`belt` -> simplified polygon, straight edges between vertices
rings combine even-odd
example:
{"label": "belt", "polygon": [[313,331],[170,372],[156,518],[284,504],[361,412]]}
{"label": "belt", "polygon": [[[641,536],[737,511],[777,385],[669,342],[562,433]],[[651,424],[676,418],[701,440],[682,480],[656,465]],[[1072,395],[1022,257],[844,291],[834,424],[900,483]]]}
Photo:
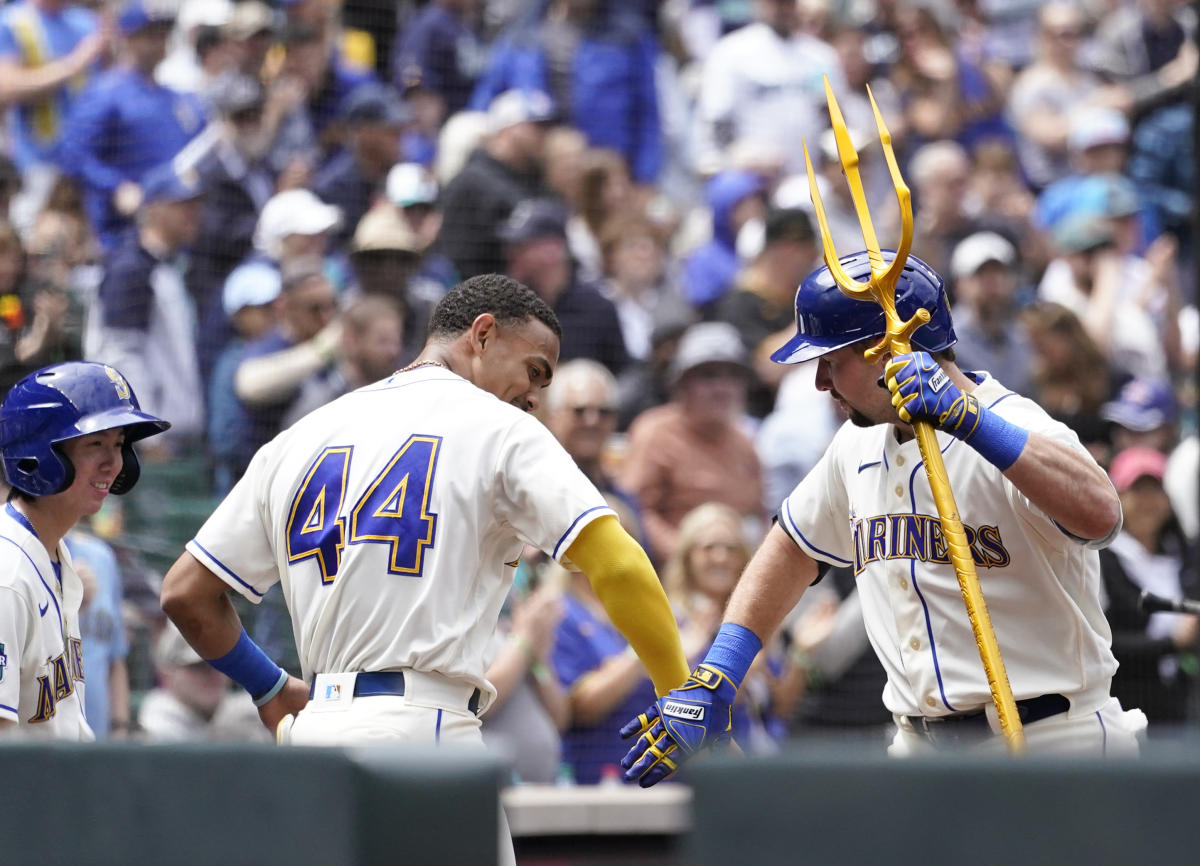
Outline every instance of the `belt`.
{"label": "belt", "polygon": [[[939,717],[911,716],[904,717],[915,732],[934,742],[947,741],[959,742],[982,738],[992,733],[985,709],[962,714]],[[1024,724],[1031,724],[1068,711],[1070,707],[1070,700],[1061,694],[1048,694],[1015,702],[1020,720]]]}
{"label": "belt", "polygon": [[[355,678],[353,697],[388,696],[403,696],[405,692],[405,680],[403,672],[393,671],[383,672],[359,672]],[[470,698],[467,709],[473,714],[478,714],[482,692],[476,687]],[[315,677],[309,688],[309,700],[314,698],[316,682]]]}

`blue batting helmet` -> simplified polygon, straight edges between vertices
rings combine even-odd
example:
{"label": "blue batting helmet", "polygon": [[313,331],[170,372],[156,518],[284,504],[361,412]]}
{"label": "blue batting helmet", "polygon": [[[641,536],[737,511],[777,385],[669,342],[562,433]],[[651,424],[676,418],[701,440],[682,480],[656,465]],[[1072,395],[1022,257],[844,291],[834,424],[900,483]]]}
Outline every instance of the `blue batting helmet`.
{"label": "blue batting helmet", "polygon": [[170,423],[141,411],[137,399],[125,378],[111,366],[90,362],[68,362],[50,366],[27,376],[15,384],[0,405],[0,454],[8,481],[15,488],[33,496],[51,495],[67,489],[74,479],[74,468],[57,446],[68,439],[116,428],[125,428],[126,436],[122,451],[123,465],[110,487],[112,494],[123,494],[133,487],[140,474],[140,467],[131,443],[169,429]]}
{"label": "blue batting helmet", "polygon": [[[771,355],[772,360],[784,364],[800,363],[863,340],[881,337],[887,328],[884,312],[873,300],[852,298],[841,291],[827,266],[822,266],[805,278],[797,291],[795,303],[797,332],[785,345]],[[956,343],[947,297],[941,277],[928,265],[914,256],[908,256],[895,288],[895,302],[898,315],[907,322],[921,307],[931,312],[931,320],[915,331],[911,340],[914,346],[929,352],[938,352]],[[872,274],[867,252],[861,251],[838,259],[841,266],[851,278],[865,282]],[[895,251],[883,250],[882,255],[885,262],[892,262]]]}

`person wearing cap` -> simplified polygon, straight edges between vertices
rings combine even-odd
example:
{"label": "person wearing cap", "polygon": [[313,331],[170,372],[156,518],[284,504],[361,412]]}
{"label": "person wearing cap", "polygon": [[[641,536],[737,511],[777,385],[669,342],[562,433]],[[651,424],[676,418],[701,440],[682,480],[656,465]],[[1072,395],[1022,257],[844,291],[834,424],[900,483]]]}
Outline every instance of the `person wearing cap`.
{"label": "person wearing cap", "polygon": [[744,414],[750,370],[749,355],[735,327],[725,322],[704,322],[691,326],[684,334],[669,371],[672,388],[672,401],[641,413],[629,427],[628,450],[618,479],[642,504],[650,545],[661,562],[675,551],[679,521],[692,509],[709,501],[724,502],[742,515],[755,536],[764,528],[762,469],[752,441],[740,428]]}
{"label": "person wearing cap", "polygon": [[688,254],[683,262],[683,295],[696,310],[703,312],[710,311],[730,289],[737,275],[740,263],[736,245],[739,234],[746,225],[763,217],[767,209],[767,185],[763,177],[753,172],[729,169],[716,175],[707,182],[706,199],[711,214],[712,236],[708,241]]}
{"label": "person wearing cap", "polygon": [[157,684],[142,697],[137,720],[137,739],[153,743],[171,743],[221,741],[243,741],[272,742],[271,736],[258,721],[253,704],[243,692],[231,690],[232,681],[213,668],[192,649],[174,625],[166,622],[153,646],[152,658]]}
{"label": "person wearing cap", "polygon": [[[590,146],[615,150],[625,158],[636,184],[652,188],[663,166],[664,154],[655,67],[659,49],[655,36],[632,17],[616,13],[610,4],[569,0],[550,0],[542,17],[513,25],[490,46],[485,68],[472,95],[470,106],[480,111],[488,108],[498,95],[510,90],[541,91],[551,95],[567,123],[586,134]],[[564,46],[572,46],[572,50],[564,54]]]}
{"label": "person wearing cap", "polygon": [[259,215],[253,238],[255,253],[280,265],[297,258],[317,257],[325,259],[330,256],[330,236],[342,224],[342,214],[339,208],[326,203],[308,189],[290,189],[276,194],[269,199]]}
{"label": "person wearing cap", "polygon": [[750,355],[754,372],[748,407],[752,415],[763,418],[772,410],[777,390],[787,370],[770,361],[770,354],[785,341],[794,320],[794,300],[796,288],[818,262],[817,238],[810,216],[802,209],[772,209],[766,213],[762,250],[739,273],[733,290],[724,296],[717,308],[717,319],[733,324],[737,328]]}
{"label": "person wearing cap", "polygon": [[214,360],[207,390],[208,404],[207,434],[209,450],[213,463],[213,492],[217,495],[226,495],[240,473],[238,445],[247,435],[248,417],[236,396],[234,383],[237,370],[246,346],[267,335],[277,322],[277,299],[280,295],[282,282],[279,270],[267,262],[251,260],[235,268],[224,282],[221,299],[222,313],[233,333]]}
{"label": "person wearing cap", "polygon": [[283,429],[283,420],[298,398],[307,379],[329,377],[338,360],[342,327],[337,296],[319,257],[309,255],[290,259],[281,266],[281,287],[275,325],[261,337],[244,347],[234,377],[234,392],[247,416],[245,435],[235,446],[234,481],[240,476],[257,450]]}
{"label": "person wearing cap", "polygon": [[268,54],[275,43],[276,31],[275,11],[269,5],[258,0],[238,0],[234,5],[229,21],[223,26],[223,34],[235,48],[238,71],[256,79],[260,79]]}
{"label": "person wearing cap", "polygon": [[953,281],[955,301],[952,306],[959,341],[956,348],[958,364],[965,370],[987,371],[1014,391],[1025,396],[1034,396],[1033,367],[1034,356],[1025,324],[1019,315],[1019,292],[1021,288],[1016,249],[1007,238],[995,232],[983,231],[967,236],[955,246],[950,258],[950,275]]}
{"label": "person wearing cap", "polygon": [[412,112],[389,85],[370,83],[361,86],[351,93],[343,104],[342,120],[346,131],[345,148],[316,173],[311,188],[321,199],[340,208],[344,217],[341,229],[334,235],[335,243],[342,244],[349,241],[356,225],[382,191],[389,171],[400,156],[402,135],[413,120]]}
{"label": "person wearing cap", "polygon": [[117,65],[98,76],[72,110],[58,155],[64,172],[78,182],[83,190],[85,207],[103,248],[113,249],[121,232],[128,228],[144,194],[141,186],[143,174],[173,158],[206,124],[206,108],[196,94],[180,94],[155,82],[154,71],[165,55],[167,39],[174,24],[174,13],[152,0],[128,0],[117,19],[121,39]]}
{"label": "person wearing cap", "polygon": [[1164,486],[1168,457],[1157,449],[1136,446],[1119,451],[1110,465],[1109,474],[1121,500],[1125,517],[1122,530],[1110,546],[1099,554],[1106,593],[1105,613],[1112,630],[1113,651],[1119,663],[1111,688],[1124,706],[1140,706],[1152,724],[1179,725],[1189,720],[1192,681],[1197,673],[1196,653],[1200,642],[1200,622],[1194,614],[1144,611],[1139,602],[1143,591],[1172,600],[1196,596],[1200,589],[1195,558],[1181,529]]}
{"label": "person wearing cap", "polygon": [[506,274],[528,286],[556,313],[563,331],[560,360],[584,357],[599,361],[616,375],[628,364],[629,359],[615,305],[594,286],[579,279],[576,266],[569,252],[566,233],[566,209],[553,199],[529,199],[518,204],[500,230],[499,235],[505,245],[507,261]]}
{"label": "person wearing cap", "polygon": [[410,17],[398,38],[391,59],[392,83],[413,105],[423,127],[431,133],[439,129],[446,118],[467,107],[486,56],[481,36],[478,0],[433,0]]}
{"label": "person wearing cap", "polygon": [[17,0],[0,8],[0,105],[4,105],[10,139],[7,149],[24,177],[26,194],[17,201],[15,219],[23,227],[31,224],[59,174],[56,150],[62,136],[66,121],[81,93],[81,85],[91,79],[114,42],[114,20],[111,11],[98,14],[83,4],[76,4],[68,0]]}
{"label": "person wearing cap", "polygon": [[1177,444],[1178,400],[1168,380],[1134,378],[1124,382],[1116,396],[1101,407],[1101,417],[1110,424],[1109,435],[1114,453],[1135,447],[1149,448],[1167,453]]}
{"label": "person wearing cap", "polygon": [[199,225],[202,191],[195,172],[179,172],[169,162],[144,175],[141,201],[135,225],[105,257],[103,274],[84,334],[84,357],[106,363],[124,372],[147,410],[172,420],[172,430],[156,443],[161,457],[186,448],[204,432],[204,400],[197,359],[194,304],[187,290],[179,258],[194,238]]}
{"label": "person wearing cap", "polygon": [[238,51],[226,34],[225,28],[233,15],[233,3],[229,0],[187,0],[178,6],[178,15],[166,56],[155,71],[155,78],[160,84],[182,93],[194,93],[202,96],[215,78],[236,67]]}
{"label": "person wearing cap", "polygon": [[416,236],[421,247],[422,257],[417,276],[423,287],[435,292],[434,302],[459,282],[459,276],[452,262],[436,245],[443,223],[438,183],[432,172],[423,165],[415,162],[401,162],[389,169],[384,191],[385,199],[398,211]]}
{"label": "person wearing cap", "polygon": [[542,91],[506,91],[493,99],[487,111],[487,134],[482,146],[472,152],[464,166],[444,188],[442,198],[443,225],[439,238],[439,248],[451,261],[462,278],[493,272],[503,272],[505,267],[504,244],[497,232],[520,201],[548,195],[543,176],[543,152],[547,128],[555,116],[555,107],[549,96]]}
{"label": "person wearing cap", "polygon": [[1110,197],[1107,213],[1077,213],[1060,221],[1052,236],[1059,255],[1049,263],[1038,286],[1038,299],[1058,303],[1075,312],[1112,365],[1132,376],[1159,378],[1186,367],[1179,325],[1183,304],[1175,262],[1177,247],[1168,235],[1155,242],[1144,259],[1133,251],[1136,233],[1131,230],[1131,219],[1137,208],[1131,197],[1121,196],[1121,203]]}
{"label": "person wearing cap", "polygon": [[300,4],[284,4],[286,21],[281,34],[285,55],[280,71],[280,76],[300,82],[306,116],[319,140],[323,141],[334,132],[334,125],[342,115],[347,98],[360,86],[378,81],[373,71],[349,61],[341,50],[334,36],[336,24],[336,7],[319,0],[305,4],[319,11],[321,21],[305,20],[294,15]]}

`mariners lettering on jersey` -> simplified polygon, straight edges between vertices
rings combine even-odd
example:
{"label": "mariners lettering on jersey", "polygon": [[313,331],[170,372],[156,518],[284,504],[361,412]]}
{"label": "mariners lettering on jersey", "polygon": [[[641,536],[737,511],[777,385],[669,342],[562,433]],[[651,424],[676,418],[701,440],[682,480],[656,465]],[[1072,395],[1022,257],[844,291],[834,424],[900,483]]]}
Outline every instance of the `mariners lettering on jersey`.
{"label": "mariners lettering on jersey", "polygon": [[75,692],[75,682],[85,682],[82,651],[82,640],[73,637],[68,639],[67,651],[47,661],[48,673],[38,676],[38,693],[35,713],[28,721],[32,723],[45,722],[55,716],[58,702],[64,700]]}
{"label": "mariners lettering on jersey", "polygon": [[[950,564],[949,552],[938,517],[929,515],[901,513],[858,518],[853,521],[853,535],[855,547],[854,574],[858,574],[869,564],[878,560],[911,559],[929,563]],[[1011,561],[1011,556],[1005,546],[998,527],[994,525],[969,526],[963,525],[974,563],[981,568],[1006,567]]]}

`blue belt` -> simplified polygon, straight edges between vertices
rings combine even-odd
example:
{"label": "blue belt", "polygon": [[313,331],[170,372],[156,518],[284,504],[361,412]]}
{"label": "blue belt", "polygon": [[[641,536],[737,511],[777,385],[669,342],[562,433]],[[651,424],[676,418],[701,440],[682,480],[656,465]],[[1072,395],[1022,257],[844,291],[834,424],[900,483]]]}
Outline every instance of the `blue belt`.
{"label": "blue belt", "polygon": [[[959,742],[979,739],[992,734],[985,710],[979,710],[968,713],[938,717],[910,716],[905,717],[915,732],[936,743],[944,741]],[[1070,700],[1060,694],[1048,694],[1033,698],[1016,701],[1018,715],[1022,724],[1031,724],[1068,711],[1070,707]]]}
{"label": "blue belt", "polygon": [[[355,679],[353,697],[388,696],[403,696],[405,692],[405,680],[402,672],[387,671],[385,672],[360,672]],[[467,708],[469,712],[477,715],[480,706],[481,692],[477,687],[470,697]],[[315,677],[309,688],[309,700],[313,699],[315,692]]]}

